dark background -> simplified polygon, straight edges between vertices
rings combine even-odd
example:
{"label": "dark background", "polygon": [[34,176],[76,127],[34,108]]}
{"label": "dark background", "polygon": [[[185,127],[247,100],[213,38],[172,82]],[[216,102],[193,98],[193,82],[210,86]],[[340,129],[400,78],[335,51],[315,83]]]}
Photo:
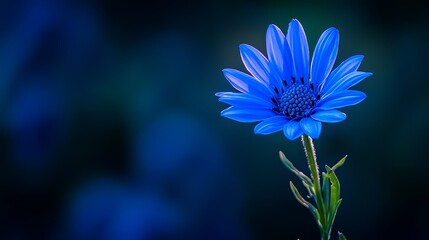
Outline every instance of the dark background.
{"label": "dark background", "polygon": [[271,22],[286,31],[289,21],[296,17],[304,25],[312,52],[321,33],[332,25],[340,30],[340,47],[336,66],[351,55],[364,54],[365,58],[360,69],[375,74],[354,88],[367,92],[368,98],[359,105],[344,109],[349,119],[339,124],[324,124],[320,139],[315,142],[321,166],[334,163],[347,153],[348,161],[337,172],[342,185],[342,202],[333,231],[343,231],[349,239],[428,239],[429,189],[428,173],[429,95],[428,61],[429,51],[429,5],[410,1],[335,1],[319,3],[299,1],[156,1],[145,3],[121,1],[0,1],[0,77],[1,151],[0,239],[319,239],[318,230],[309,212],[296,202],[289,188],[290,179],[300,188],[298,179],[284,167],[277,156],[280,149],[299,169],[308,172],[300,141],[289,141],[280,133],[267,136],[253,135],[254,124],[243,124],[220,117],[220,111],[227,106],[218,102],[213,93],[233,90],[221,73],[223,67],[244,70],[237,46],[247,42],[265,53],[265,31]]}

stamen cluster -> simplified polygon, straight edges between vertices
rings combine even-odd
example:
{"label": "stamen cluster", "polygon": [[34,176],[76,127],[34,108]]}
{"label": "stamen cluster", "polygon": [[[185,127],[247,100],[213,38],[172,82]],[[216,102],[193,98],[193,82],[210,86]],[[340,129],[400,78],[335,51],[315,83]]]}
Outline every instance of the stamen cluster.
{"label": "stamen cluster", "polygon": [[303,84],[296,83],[286,87],[286,88],[281,95],[276,101],[278,106],[277,110],[281,113],[292,118],[299,117],[303,117],[309,115],[309,111],[313,107],[316,100],[316,96],[313,89]]}

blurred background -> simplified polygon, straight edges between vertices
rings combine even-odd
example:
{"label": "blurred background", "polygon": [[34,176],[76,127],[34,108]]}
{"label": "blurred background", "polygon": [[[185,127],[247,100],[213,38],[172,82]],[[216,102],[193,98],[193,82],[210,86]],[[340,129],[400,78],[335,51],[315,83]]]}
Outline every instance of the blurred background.
{"label": "blurred background", "polygon": [[216,101],[215,92],[233,90],[221,73],[223,67],[244,70],[237,45],[247,42],[265,53],[265,30],[271,22],[286,31],[289,21],[296,17],[304,25],[312,52],[321,33],[331,25],[339,29],[341,38],[337,64],[352,55],[363,54],[365,58],[360,69],[375,74],[354,88],[367,92],[368,98],[357,106],[344,109],[349,119],[339,124],[325,124],[320,140],[315,141],[320,165],[333,164],[347,153],[348,161],[337,173],[341,181],[343,200],[333,230],[344,232],[349,239],[429,239],[429,204],[428,155],[429,113],[428,75],[429,5],[411,1],[336,1],[326,2],[284,1],[158,1],[143,3],[120,1],[0,1],[0,185],[0,239],[192,239],[319,239],[318,231],[310,213],[295,200],[289,188],[290,179],[300,186],[297,178],[284,167],[278,157],[279,149],[300,169],[308,171],[300,141],[287,141],[281,133],[265,136],[253,135],[254,124],[244,124],[220,117],[220,111],[228,106]]}

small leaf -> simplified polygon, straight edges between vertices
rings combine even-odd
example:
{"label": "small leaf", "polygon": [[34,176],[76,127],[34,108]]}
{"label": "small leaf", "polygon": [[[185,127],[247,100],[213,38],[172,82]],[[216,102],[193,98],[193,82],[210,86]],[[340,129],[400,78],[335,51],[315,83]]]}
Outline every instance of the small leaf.
{"label": "small leaf", "polygon": [[331,206],[337,202],[339,198],[340,192],[340,186],[338,178],[332,170],[332,169],[327,166],[325,166],[327,170],[327,174],[331,182]]}
{"label": "small leaf", "polygon": [[342,199],[339,199],[337,202],[337,203],[333,212],[330,212],[330,214],[328,220],[328,225],[330,229],[333,225],[336,215],[338,211],[338,209],[342,201]]}
{"label": "small leaf", "polygon": [[290,182],[290,187],[295,197],[301,204],[307,208],[308,208],[315,218],[320,228],[323,228],[321,223],[320,220],[320,215],[317,209],[310,203],[303,198],[291,180]]}
{"label": "small leaf", "polygon": [[310,178],[300,171],[294,167],[294,166],[286,157],[281,150],[279,153],[280,158],[285,166],[296,175],[309,186],[313,193],[314,195],[313,184]]}
{"label": "small leaf", "polygon": [[313,187],[308,185],[305,181],[302,181],[303,185],[304,185],[308,192],[308,194],[307,198],[312,198],[310,197],[314,196],[314,189]]}
{"label": "small leaf", "polygon": [[284,164],[288,169],[293,170],[291,171],[297,170],[293,165],[286,157],[282,151],[279,151],[279,154],[280,158]]}
{"label": "small leaf", "polygon": [[332,171],[334,171],[339,167],[343,165],[346,160],[347,156],[347,155],[345,156],[336,164],[332,167]]}
{"label": "small leaf", "polygon": [[329,178],[328,174],[324,173],[322,173],[322,193],[324,200],[324,207],[328,212],[329,196],[330,192],[329,185]]}
{"label": "small leaf", "polygon": [[338,179],[334,172],[330,167],[326,166],[325,167],[327,170],[327,174],[331,182],[331,186],[330,203],[328,219],[328,227],[332,227],[338,208],[341,202],[340,195],[340,184]]}
{"label": "small leaf", "polygon": [[340,232],[338,232],[339,238],[339,240],[347,240],[345,236]]}
{"label": "small leaf", "polygon": [[294,173],[296,174],[296,175],[311,188],[311,189],[314,194],[314,189],[313,185],[314,186],[310,178],[309,178],[303,173],[299,171],[298,171]]}
{"label": "small leaf", "polygon": [[307,208],[315,208],[312,204],[305,200],[298,191],[294,184],[293,184],[291,180],[290,183],[290,187],[293,193],[296,198],[301,204]]}

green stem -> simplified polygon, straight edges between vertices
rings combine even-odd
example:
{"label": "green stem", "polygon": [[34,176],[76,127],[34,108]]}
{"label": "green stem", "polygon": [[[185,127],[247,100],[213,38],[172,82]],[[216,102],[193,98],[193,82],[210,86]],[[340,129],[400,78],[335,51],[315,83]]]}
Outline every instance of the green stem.
{"label": "green stem", "polygon": [[308,160],[308,164],[310,169],[312,178],[314,184],[314,188],[316,202],[318,209],[320,217],[320,222],[323,228],[320,229],[321,233],[321,240],[329,240],[329,229],[327,229],[327,222],[326,213],[327,209],[325,209],[321,190],[321,186],[319,176],[318,165],[317,165],[315,149],[313,143],[312,138],[306,135],[302,135],[302,141],[306,155]]}

